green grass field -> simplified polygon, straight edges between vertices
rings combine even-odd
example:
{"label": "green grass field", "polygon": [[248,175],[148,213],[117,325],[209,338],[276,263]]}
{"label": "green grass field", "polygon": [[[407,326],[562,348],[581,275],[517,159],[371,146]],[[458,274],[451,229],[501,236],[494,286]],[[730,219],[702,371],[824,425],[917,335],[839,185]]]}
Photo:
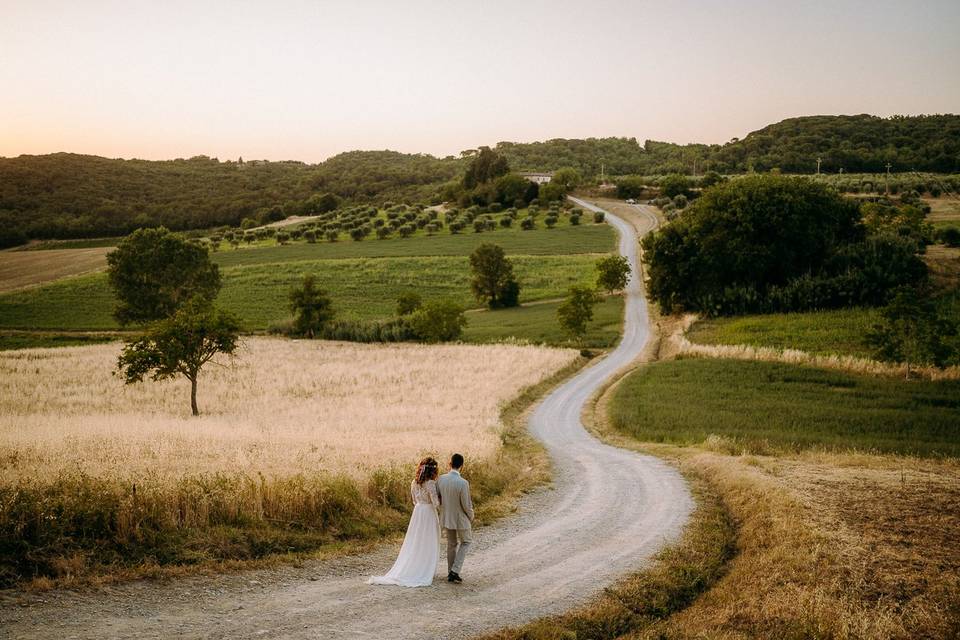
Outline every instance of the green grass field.
{"label": "green grass field", "polygon": [[[480,243],[491,242],[502,246],[513,262],[521,287],[521,303],[562,297],[570,285],[593,282],[595,259],[615,249],[616,233],[610,225],[587,223],[573,227],[564,216],[555,229],[544,228],[541,214],[536,230],[524,231],[516,227],[476,233],[471,228],[455,235],[444,229],[432,236],[421,230],[409,238],[351,240],[345,236],[333,243],[322,240],[313,245],[301,240],[282,247],[270,240],[234,250],[225,244],[211,258],[220,266],[224,284],[217,303],[240,317],[246,331],[262,331],[290,316],[287,293],[306,274],[315,274],[332,296],[338,318],[371,320],[394,316],[397,295],[405,291],[416,291],[426,300],[449,297],[468,309],[482,306],[470,293],[468,256]],[[93,331],[119,328],[111,315],[115,302],[104,272],[61,279],[42,286],[0,295],[0,329],[47,331]],[[525,308],[472,318],[476,326],[468,331],[470,341],[493,341],[511,338],[555,344],[567,342],[556,323],[556,304],[543,309]],[[599,348],[616,340],[620,323],[615,302],[598,306],[597,317],[585,344]],[[57,343],[48,336],[35,344]],[[83,246],[101,241],[75,241]],[[59,249],[74,241],[55,243]]]}
{"label": "green grass field", "polygon": [[613,296],[607,298],[595,307],[593,319],[581,346],[570,340],[562,331],[556,319],[557,309],[561,303],[554,301],[516,308],[493,311],[482,311],[468,314],[468,324],[464,332],[464,341],[477,343],[496,342],[507,336],[532,343],[574,347],[605,348],[614,346],[619,340],[623,314],[623,297]]}
{"label": "green grass field", "polygon": [[585,253],[606,253],[615,250],[616,233],[610,225],[589,223],[578,226],[562,226],[552,229],[540,228],[528,232],[515,228],[476,233],[471,228],[453,236],[444,230],[433,236],[422,234],[407,238],[394,237],[382,240],[368,238],[358,242],[345,237],[334,243],[322,241],[312,244],[301,241],[282,246],[272,242],[249,247],[242,246],[235,250],[225,246],[210,256],[223,268],[242,265],[324,259],[430,256],[466,256],[482,243],[497,243],[508,255],[561,255]]}
{"label": "green grass field", "polygon": [[693,342],[703,344],[732,345],[745,344],[782,349],[797,349],[816,354],[841,354],[867,357],[871,356],[871,349],[863,344],[863,335],[877,321],[878,313],[876,309],[843,309],[822,312],[758,315],[700,320],[693,325],[688,333],[688,338]]}
{"label": "green grass field", "polygon": [[686,445],[703,443],[711,434],[732,441],[731,448],[760,454],[797,451],[802,449],[857,450],[925,456],[960,456],[960,382],[905,381],[848,374],[779,363],[700,359],[684,359],[653,364],[631,373],[616,390],[610,409],[613,426],[642,440]]}

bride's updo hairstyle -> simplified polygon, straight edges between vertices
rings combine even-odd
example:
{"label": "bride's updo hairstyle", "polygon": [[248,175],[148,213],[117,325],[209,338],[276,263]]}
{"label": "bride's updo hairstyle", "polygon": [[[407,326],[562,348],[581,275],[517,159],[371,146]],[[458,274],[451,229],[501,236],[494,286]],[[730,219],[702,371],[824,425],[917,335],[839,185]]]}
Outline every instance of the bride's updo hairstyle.
{"label": "bride's updo hairstyle", "polygon": [[426,457],[419,463],[415,479],[416,483],[420,485],[424,484],[427,481],[436,479],[438,475],[438,463],[433,457]]}

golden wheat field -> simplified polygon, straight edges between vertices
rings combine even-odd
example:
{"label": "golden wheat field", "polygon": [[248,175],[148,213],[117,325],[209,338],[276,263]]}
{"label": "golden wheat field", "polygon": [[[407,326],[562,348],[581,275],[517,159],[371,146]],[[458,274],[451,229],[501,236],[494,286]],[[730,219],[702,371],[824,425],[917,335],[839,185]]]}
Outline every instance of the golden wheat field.
{"label": "golden wheat field", "polygon": [[354,474],[398,463],[412,463],[425,452],[443,457],[459,450],[475,461],[491,456],[499,448],[499,412],[503,403],[575,360],[576,351],[512,345],[478,346],[369,345],[253,338],[246,340],[236,359],[205,368],[199,383],[200,418],[191,418],[186,381],[150,382],[127,386],[113,372],[119,350],[118,344],[0,352],[0,471],[7,481],[76,472],[102,478],[166,480],[197,473],[263,474],[268,477],[325,472]]}

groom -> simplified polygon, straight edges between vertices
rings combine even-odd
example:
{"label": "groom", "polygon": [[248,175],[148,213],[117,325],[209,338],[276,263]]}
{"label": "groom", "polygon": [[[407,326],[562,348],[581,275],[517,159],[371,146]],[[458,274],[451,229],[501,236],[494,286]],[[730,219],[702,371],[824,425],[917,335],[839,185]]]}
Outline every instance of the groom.
{"label": "groom", "polygon": [[466,554],[472,541],[472,523],[474,516],[469,484],[460,474],[465,458],[456,452],[450,459],[450,471],[438,478],[437,485],[441,500],[441,527],[446,530],[447,544],[448,582],[461,583],[460,571]]}

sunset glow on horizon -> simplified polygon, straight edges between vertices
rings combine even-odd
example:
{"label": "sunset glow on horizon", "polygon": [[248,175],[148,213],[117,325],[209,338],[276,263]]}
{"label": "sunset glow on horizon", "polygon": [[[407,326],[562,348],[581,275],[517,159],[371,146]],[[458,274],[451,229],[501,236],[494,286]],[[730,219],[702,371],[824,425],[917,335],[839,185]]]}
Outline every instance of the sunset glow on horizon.
{"label": "sunset glow on horizon", "polygon": [[743,2],[374,2],[73,2],[0,0],[0,157],[65,151],[113,157],[163,159],[201,155],[228,158],[317,161],[353,149],[391,149],[444,156],[495,142],[617,136],[678,142],[721,143],[785,118],[808,114],[880,114],[960,113],[960,3],[954,1],[797,3]]}

